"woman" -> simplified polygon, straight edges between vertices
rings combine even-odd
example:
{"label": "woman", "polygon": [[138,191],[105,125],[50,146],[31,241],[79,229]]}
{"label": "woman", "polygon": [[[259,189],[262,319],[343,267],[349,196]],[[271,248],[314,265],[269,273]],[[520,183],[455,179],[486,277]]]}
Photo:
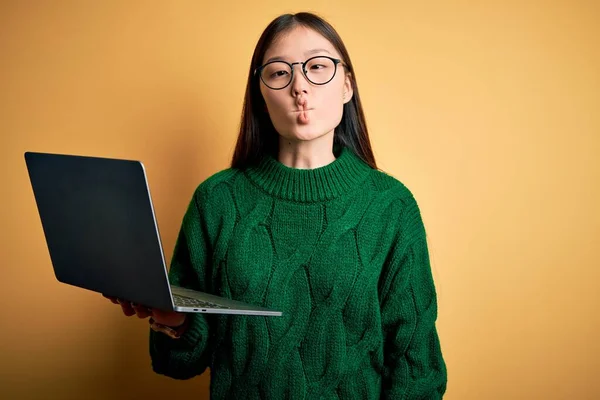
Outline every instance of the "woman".
{"label": "woman", "polygon": [[211,399],[360,399],[441,398],[446,388],[446,370],[435,326],[437,311],[435,288],[430,269],[425,231],[415,199],[404,184],[376,169],[350,57],[337,33],[329,24],[311,13],[278,16],[265,30],[258,43],[251,62],[239,136],[231,168],[214,175],[198,186],[184,218],[169,271],[171,283],[283,311],[283,317],[237,316],[169,313],[121,303],[126,315],[151,316],[150,350],[154,371],[178,379],[192,378],[211,368]]}

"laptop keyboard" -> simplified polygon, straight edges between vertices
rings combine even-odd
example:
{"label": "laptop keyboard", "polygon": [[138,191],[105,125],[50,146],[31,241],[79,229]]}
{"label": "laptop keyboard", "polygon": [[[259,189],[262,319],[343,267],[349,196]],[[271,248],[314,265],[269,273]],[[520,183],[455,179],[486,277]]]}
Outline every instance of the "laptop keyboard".
{"label": "laptop keyboard", "polygon": [[229,309],[230,307],[225,306],[206,301],[201,300],[193,298],[181,296],[173,293],[173,298],[176,306],[184,307],[201,308],[225,309]]}

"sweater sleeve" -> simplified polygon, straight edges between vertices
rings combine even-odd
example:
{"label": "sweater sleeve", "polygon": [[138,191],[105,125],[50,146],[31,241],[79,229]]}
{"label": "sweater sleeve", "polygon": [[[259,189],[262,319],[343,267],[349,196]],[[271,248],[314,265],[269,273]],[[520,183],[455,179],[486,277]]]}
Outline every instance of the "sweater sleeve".
{"label": "sweater sleeve", "polygon": [[437,317],[437,304],[435,287],[431,271],[425,232],[417,205],[412,198],[404,213],[398,240],[384,284],[382,299],[382,321],[385,338],[384,360],[385,366],[382,399],[441,399],[446,389],[447,373],[435,324]]}
{"label": "sweater sleeve", "polygon": [[[198,313],[191,313],[187,316],[190,320],[186,332],[178,339],[172,339],[163,333],[150,330],[150,353],[153,370],[157,373],[177,379],[188,379],[203,373],[209,365],[210,360],[209,347],[210,327],[206,316]],[[208,263],[210,259],[209,252],[208,235],[199,210],[199,203],[195,194],[186,212],[177,238],[169,272],[169,280],[173,285],[202,291],[206,291],[207,281],[207,273],[210,269]]]}

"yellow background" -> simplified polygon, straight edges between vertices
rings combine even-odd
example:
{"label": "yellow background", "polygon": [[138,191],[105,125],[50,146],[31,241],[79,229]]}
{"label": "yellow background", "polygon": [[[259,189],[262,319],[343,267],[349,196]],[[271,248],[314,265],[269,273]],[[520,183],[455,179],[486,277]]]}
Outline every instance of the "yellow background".
{"label": "yellow background", "polygon": [[235,141],[250,58],[259,35],[271,19],[281,13],[308,10],[320,13],[338,29],[352,56],[379,167],[406,183],[418,199],[428,231],[433,271],[439,294],[439,331],[450,377],[446,399],[600,399],[596,380],[600,366],[600,303],[598,250],[600,246],[600,55],[599,3],[595,1],[399,1],[384,3],[356,1],[251,2],[197,1],[5,1],[0,2],[0,180],[2,184],[1,230],[0,397],[8,399],[83,399],[207,398],[208,375],[189,381],[177,381],[152,374],[147,348],[147,322],[126,318],[100,295],[63,285],[55,281],[23,158],[27,150],[141,159],[146,165],[167,257],[171,255],[177,230],[193,189],[205,178],[228,165]]}

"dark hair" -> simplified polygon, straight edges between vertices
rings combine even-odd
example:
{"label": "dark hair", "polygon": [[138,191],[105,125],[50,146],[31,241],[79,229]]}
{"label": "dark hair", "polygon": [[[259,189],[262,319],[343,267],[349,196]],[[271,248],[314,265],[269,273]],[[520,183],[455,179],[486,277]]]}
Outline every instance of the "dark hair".
{"label": "dark hair", "polygon": [[351,60],[342,39],[330,24],[316,15],[304,12],[295,14],[285,14],[278,17],[271,22],[264,31],[258,41],[250,64],[238,138],[232,160],[231,166],[235,168],[243,168],[255,164],[266,154],[277,155],[278,147],[278,135],[265,108],[265,103],[260,90],[259,77],[254,75],[255,69],[259,67],[269,46],[282,34],[297,26],[301,26],[312,29],[329,40],[340,55],[346,66],[346,70],[349,74],[353,92],[351,100],[344,105],[342,118],[340,123],[334,130],[334,148],[347,147],[372,168],[377,169],[370,142],[363,110],[359,95],[355,76]]}

